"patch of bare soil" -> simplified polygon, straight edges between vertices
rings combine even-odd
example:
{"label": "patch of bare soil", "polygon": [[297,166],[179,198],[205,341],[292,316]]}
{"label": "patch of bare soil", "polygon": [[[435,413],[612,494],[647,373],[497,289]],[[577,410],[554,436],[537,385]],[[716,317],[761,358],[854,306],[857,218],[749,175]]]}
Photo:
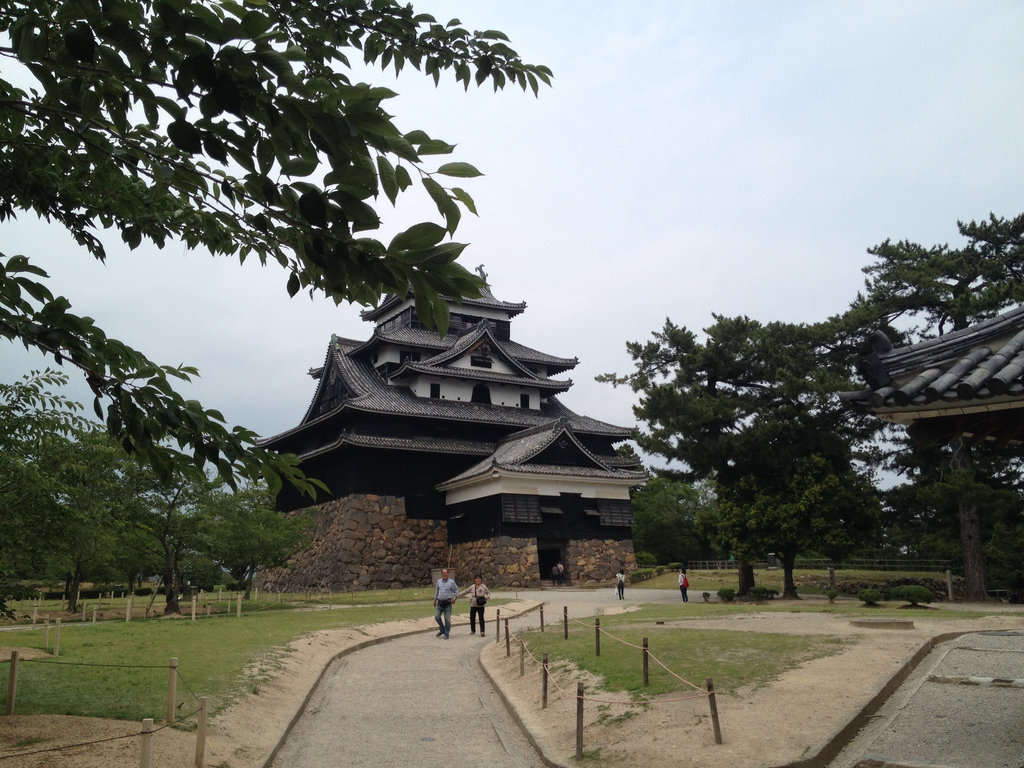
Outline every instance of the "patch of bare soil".
{"label": "patch of bare soil", "polygon": [[[1024,627],[1024,618],[1017,614],[966,621],[938,621],[914,615],[914,630],[854,627],[848,619],[813,613],[759,613],[719,619],[685,622],[679,626],[826,635],[850,640],[840,653],[805,663],[764,687],[716,696],[724,744],[715,744],[707,698],[666,695],[647,708],[628,708],[634,715],[622,716],[625,708],[612,704],[588,703],[585,709],[584,750],[588,754],[598,754],[602,760],[639,764],[747,768],[785,764],[806,754],[846,724],[920,646],[939,633]],[[235,768],[257,768],[265,762],[332,658],[343,650],[374,638],[424,629],[431,619],[353,629],[321,631],[301,638],[268,667],[253,671],[254,692],[211,717],[206,744],[205,765]],[[5,768],[136,768],[139,764],[139,739],[140,723],[68,717],[16,716],[0,718],[0,760]],[[548,709],[540,708],[540,687],[536,673],[520,677],[518,654],[507,660],[503,645],[486,643],[482,661],[531,733],[550,757],[567,765],[575,753],[575,679],[570,692],[550,688]],[[196,732],[165,727],[153,736],[154,764],[166,768],[189,768],[195,762]],[[623,695],[605,694],[594,697],[609,701],[624,700]]]}

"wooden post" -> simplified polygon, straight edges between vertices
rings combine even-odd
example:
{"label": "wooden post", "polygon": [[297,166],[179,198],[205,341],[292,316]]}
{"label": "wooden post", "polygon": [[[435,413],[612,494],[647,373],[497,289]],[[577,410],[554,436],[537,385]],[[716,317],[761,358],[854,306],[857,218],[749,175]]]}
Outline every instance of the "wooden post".
{"label": "wooden post", "polygon": [[582,759],[583,755],[583,691],[584,687],[582,682],[578,682],[577,687],[577,711],[576,734],[576,759]]}
{"label": "wooden post", "polygon": [[197,723],[197,734],[195,758],[194,764],[195,768],[203,768],[204,764],[208,703],[208,697],[199,697],[200,706]]}
{"label": "wooden post", "polygon": [[600,621],[599,617],[595,617],[595,653],[597,657],[600,657]]}
{"label": "wooden post", "polygon": [[642,658],[643,680],[643,686],[648,688],[649,680],[649,651],[648,638],[644,636],[642,643]]}
{"label": "wooden post", "polygon": [[93,610],[92,619],[92,623],[96,625],[98,614],[98,604]]}
{"label": "wooden post", "polygon": [[507,617],[504,621],[505,635],[506,653],[506,657],[510,657],[510,638],[509,627],[508,623],[509,619]]}
{"label": "wooden post", "polygon": [[45,630],[44,649],[48,649],[50,646],[50,623],[49,618],[45,618]]}
{"label": "wooden post", "polygon": [[540,631],[544,633],[544,626],[545,628],[544,619],[544,606],[542,602],[539,609],[540,613]]}
{"label": "wooden post", "polygon": [[496,611],[496,615],[495,624],[496,628],[495,632],[496,636],[496,643],[500,643],[501,633],[501,622],[500,607]]}
{"label": "wooden post", "polygon": [[145,718],[143,722],[140,743],[141,741],[140,760],[140,768],[151,768],[152,758],[152,735],[154,722],[152,718]]}
{"label": "wooden post", "polygon": [[946,573],[947,595],[949,602],[952,602],[954,598],[953,588],[952,573],[950,569],[946,569]]}
{"label": "wooden post", "polygon": [[176,689],[178,660],[175,656],[170,659],[169,672],[169,686],[168,691],[167,714],[166,722],[169,725],[174,723],[175,716],[176,694]]}
{"label": "wooden post", "polygon": [[125,621],[127,622],[131,620],[132,616],[132,595],[129,595],[126,606],[126,612]]}
{"label": "wooden post", "polygon": [[707,678],[706,683],[709,694],[709,702],[716,744],[721,744],[723,743],[713,683],[712,678]]}
{"label": "wooden post", "polygon": [[196,620],[197,598],[197,594],[193,592],[191,603],[191,619],[193,622]]}
{"label": "wooden post", "polygon": [[542,709],[547,708],[548,688],[548,676],[549,670],[548,659],[548,655],[546,652],[543,656],[542,669]]}
{"label": "wooden post", "polygon": [[13,715],[16,692],[19,659],[20,653],[16,648],[11,651],[9,676],[7,694],[6,709],[5,714],[9,716]]}
{"label": "wooden post", "polygon": [[564,635],[564,639],[568,640],[568,610],[567,606],[563,606],[563,617]]}
{"label": "wooden post", "polygon": [[520,643],[520,676],[525,676],[525,642],[521,638]]}
{"label": "wooden post", "polygon": [[53,655],[58,657],[60,653],[61,618],[56,618],[55,623],[55,635]]}
{"label": "wooden post", "polygon": [[33,625],[37,622],[38,618],[38,605],[34,605],[33,607],[32,620]]}
{"label": "wooden post", "polygon": [[242,614],[242,594],[240,591],[237,595],[237,601],[236,616],[240,618]]}

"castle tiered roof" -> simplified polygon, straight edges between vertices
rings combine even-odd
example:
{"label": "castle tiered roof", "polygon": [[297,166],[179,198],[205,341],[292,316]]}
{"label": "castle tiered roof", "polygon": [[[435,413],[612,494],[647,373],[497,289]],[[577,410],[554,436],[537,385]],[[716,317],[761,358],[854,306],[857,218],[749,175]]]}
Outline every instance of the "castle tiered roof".
{"label": "castle tiered roof", "polygon": [[535,350],[511,340],[510,319],[525,310],[525,302],[514,303],[497,300],[488,289],[481,298],[450,304],[456,329],[443,336],[418,322],[413,297],[388,296],[379,307],[362,313],[362,318],[377,322],[373,335],[365,341],[333,336],[323,365],[309,372],[319,381],[312,401],[299,426],[263,441],[267,446],[304,457],[320,456],[348,446],[407,452],[435,452],[465,456],[468,464],[490,455],[510,436],[537,429],[546,434],[556,423],[596,461],[604,473],[630,473],[612,447],[630,436],[631,430],[572,412],[556,396],[571,389],[572,380],[553,377],[576,366],[577,358],[560,357]]}

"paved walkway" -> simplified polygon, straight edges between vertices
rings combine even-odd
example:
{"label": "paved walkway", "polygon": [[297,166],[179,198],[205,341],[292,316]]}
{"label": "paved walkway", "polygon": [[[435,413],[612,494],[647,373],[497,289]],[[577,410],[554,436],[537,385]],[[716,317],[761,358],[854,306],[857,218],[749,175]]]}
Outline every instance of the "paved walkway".
{"label": "paved walkway", "polygon": [[[435,638],[432,630],[375,645],[337,659],[323,679],[305,711],[268,768],[324,768],[343,764],[352,767],[390,765],[405,766],[442,765],[446,768],[477,768],[482,765],[506,766],[510,768],[541,768],[545,765],[503,703],[478,664],[482,643],[498,641],[494,609],[488,608],[487,636],[471,635],[466,615],[458,616],[449,640]],[[501,596],[547,603],[545,623],[561,621],[563,605],[569,607],[570,618],[582,618],[620,609],[631,600],[619,601],[612,590],[549,590],[503,592]],[[644,590],[631,602],[679,602],[679,593],[674,590]],[[539,624],[539,615],[535,612],[509,620],[510,631]]]}

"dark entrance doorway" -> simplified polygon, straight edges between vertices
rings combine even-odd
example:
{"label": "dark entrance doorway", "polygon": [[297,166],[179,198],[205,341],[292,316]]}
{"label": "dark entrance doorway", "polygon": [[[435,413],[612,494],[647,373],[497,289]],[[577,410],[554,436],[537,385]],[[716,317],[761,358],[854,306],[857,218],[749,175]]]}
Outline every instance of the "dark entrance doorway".
{"label": "dark entrance doorway", "polygon": [[[560,562],[565,563],[565,546],[566,542],[563,540],[538,540],[538,553],[540,576],[542,580],[548,580],[552,579],[552,568]],[[566,566],[565,578],[567,582],[570,575]]]}

